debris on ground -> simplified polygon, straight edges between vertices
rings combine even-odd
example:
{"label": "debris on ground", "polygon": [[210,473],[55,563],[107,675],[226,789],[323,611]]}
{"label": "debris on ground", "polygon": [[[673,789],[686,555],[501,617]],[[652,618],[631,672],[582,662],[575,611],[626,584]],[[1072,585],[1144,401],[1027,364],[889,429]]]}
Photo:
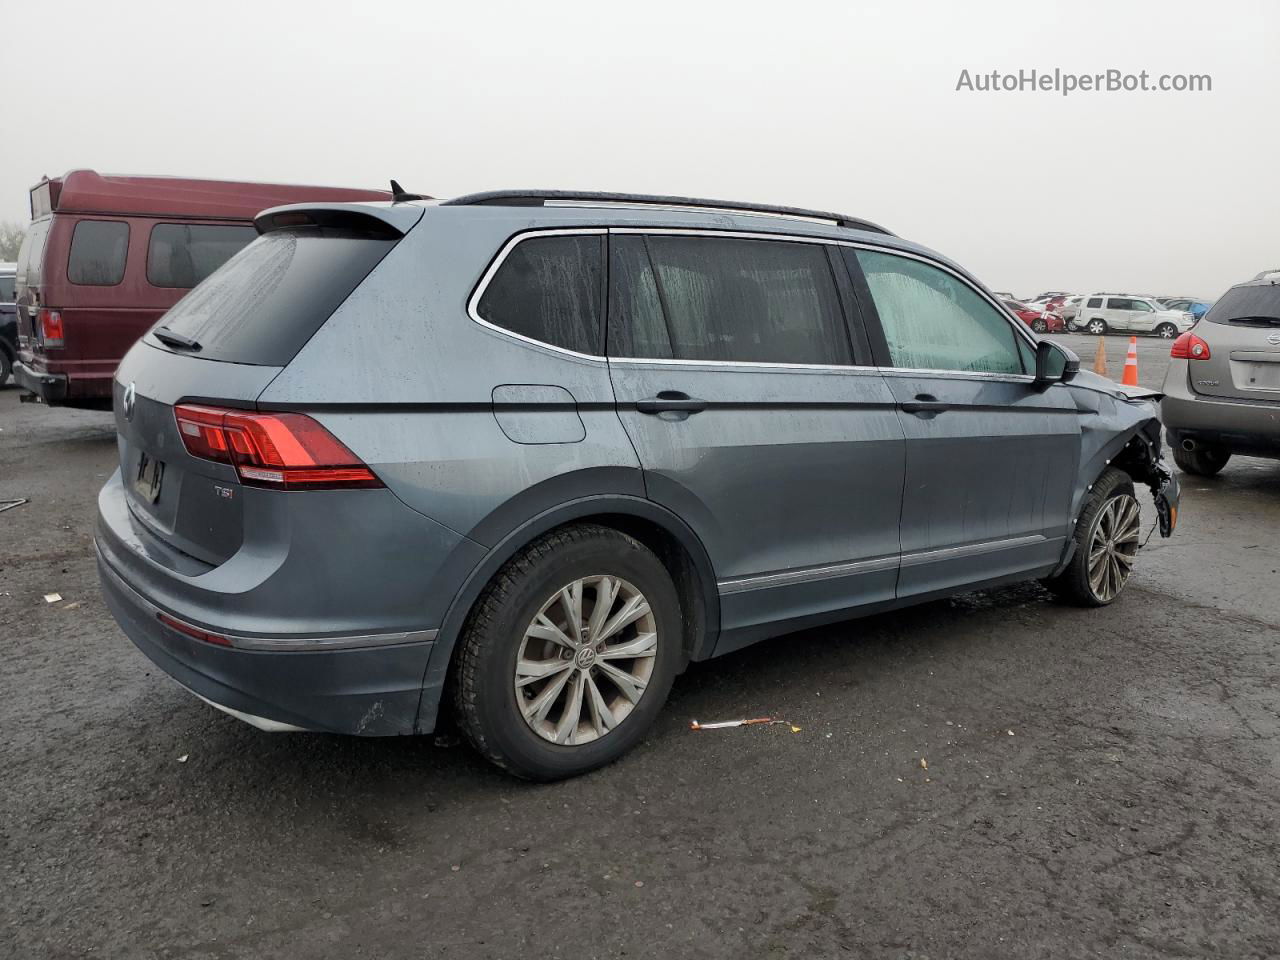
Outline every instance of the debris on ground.
{"label": "debris on ground", "polygon": [[928,763],[926,758],[921,757],[919,762],[920,768],[927,770],[928,768]]}
{"label": "debris on ground", "polygon": [[10,499],[0,500],[0,512],[3,512],[25,504],[29,502],[29,498],[20,498],[16,499]]}
{"label": "debris on ground", "polygon": [[186,763],[189,758],[189,754],[185,754],[177,758],[177,763]]}
{"label": "debris on ground", "polygon": [[43,598],[45,602],[51,604],[60,602],[62,598],[61,594],[56,592],[52,592],[44,595]]}
{"label": "debris on ground", "polygon": [[695,731],[731,728],[756,725],[779,725],[784,724],[790,727],[792,733],[799,733],[802,729],[787,720],[771,717],[756,718],[717,722],[703,724],[696,720],[691,720],[690,729]]}

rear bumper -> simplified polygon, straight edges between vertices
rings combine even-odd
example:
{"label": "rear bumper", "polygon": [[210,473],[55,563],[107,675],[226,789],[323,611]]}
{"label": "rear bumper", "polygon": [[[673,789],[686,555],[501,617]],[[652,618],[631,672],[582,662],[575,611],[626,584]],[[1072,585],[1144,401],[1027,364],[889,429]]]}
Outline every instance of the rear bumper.
{"label": "rear bumper", "polygon": [[1188,386],[1187,366],[1190,361],[1175,358],[1171,362],[1162,389],[1165,395],[1161,403],[1161,419],[1165,426],[1171,446],[1190,440],[1223,445],[1238,453],[1280,458],[1280,402],[1254,402],[1195,394]]}
{"label": "rear bumper", "polygon": [[47,404],[59,404],[67,399],[69,382],[67,375],[62,375],[37,372],[19,360],[13,366],[13,374],[15,382],[20,388],[34,395],[38,400]]}
{"label": "rear bumper", "polygon": [[[104,599],[120,627],[141,652],[182,686],[212,705],[264,730],[309,730],[370,736],[414,734],[425,665],[432,649],[435,630],[387,637],[375,645],[341,649],[318,648],[279,650],[229,647],[195,639],[162,623],[158,615],[165,612],[129,586],[114,569],[100,545],[96,554]],[[365,638],[325,638],[332,641],[369,639]]]}

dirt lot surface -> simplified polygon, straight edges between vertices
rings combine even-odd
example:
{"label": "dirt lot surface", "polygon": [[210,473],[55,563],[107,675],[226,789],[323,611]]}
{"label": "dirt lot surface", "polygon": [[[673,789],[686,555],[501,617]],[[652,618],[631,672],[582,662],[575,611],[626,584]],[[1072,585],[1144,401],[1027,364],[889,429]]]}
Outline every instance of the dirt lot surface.
{"label": "dirt lot surface", "polygon": [[[0,391],[0,497],[30,497],[0,521],[0,956],[20,958],[493,957],[1052,957],[1277,956],[1280,939],[1280,463],[1237,458],[1213,481],[1184,477],[1183,524],[1171,541],[1152,540],[1124,597],[1100,612],[1061,607],[1034,583],[784,637],[686,672],[649,739],[619,764],[569,783],[533,787],[502,776],[451,737],[373,740],[259,732],[200,703],[164,677],[119,633],[99,597],[90,544],[96,491],[115,464],[109,417],[19,405],[13,388]],[[688,721],[781,714],[800,726],[691,733]],[[1143,381],[1157,386],[1167,345],[1144,343]],[[1108,338],[1115,377],[1125,341]],[[1087,361],[1094,338],[1068,337]]]}

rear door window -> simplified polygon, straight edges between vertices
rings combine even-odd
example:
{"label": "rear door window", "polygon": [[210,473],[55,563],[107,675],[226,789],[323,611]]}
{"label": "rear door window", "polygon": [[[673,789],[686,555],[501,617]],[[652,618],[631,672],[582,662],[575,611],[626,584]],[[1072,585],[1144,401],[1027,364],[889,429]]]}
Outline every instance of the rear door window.
{"label": "rear door window", "polygon": [[940,268],[906,257],[858,249],[856,258],[865,275],[887,344],[892,365],[896,368],[1010,374],[1024,374],[1024,365],[1017,341],[1018,337],[1010,320],[966,283]]}
{"label": "rear door window", "polygon": [[23,285],[38,285],[40,281],[43,257],[50,219],[32,222],[25,235],[21,245],[17,261],[16,278]]}
{"label": "rear door window", "polygon": [[1101,309],[1103,301],[1101,297],[1088,298],[1087,304],[1087,308],[1092,309]]}
{"label": "rear door window", "polygon": [[525,338],[585,354],[602,355],[603,295],[603,234],[532,237],[512,247],[481,294],[475,310],[484,321]]}
{"label": "rear door window", "polygon": [[825,244],[713,237],[625,235],[612,237],[610,339],[609,354],[620,357],[749,363],[775,363],[813,365],[848,365],[853,362],[851,346]]}
{"label": "rear door window", "polygon": [[111,286],[119,284],[124,276],[129,240],[129,224],[122,221],[82,220],[76,224],[73,234],[68,265],[68,278],[71,283],[80,285]]}
{"label": "rear door window", "polygon": [[234,255],[257,237],[257,231],[251,226],[161,223],[152,228],[148,244],[147,279],[154,286],[172,288],[192,288],[205,279]]}
{"label": "rear door window", "polygon": [[[395,245],[399,237],[335,227],[309,226],[276,230],[259,237],[225,263],[162,317],[160,324],[200,345],[193,355],[206,359],[275,366],[285,366],[309,339]],[[170,349],[153,336],[148,343]]]}
{"label": "rear door window", "polygon": [[1107,309],[1114,310],[1120,310],[1124,311],[1136,309],[1133,301],[1127,298],[1109,297],[1107,303]]}

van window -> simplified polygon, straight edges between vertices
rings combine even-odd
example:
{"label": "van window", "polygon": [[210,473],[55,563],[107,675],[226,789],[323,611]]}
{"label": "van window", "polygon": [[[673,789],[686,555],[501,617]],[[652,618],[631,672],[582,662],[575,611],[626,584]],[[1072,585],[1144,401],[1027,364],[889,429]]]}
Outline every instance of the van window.
{"label": "van window", "polygon": [[[161,317],[160,323],[201,345],[196,355],[204,359],[275,366],[285,366],[400,239],[343,229],[311,226],[272,231],[255,239]],[[150,344],[169,350],[162,342],[152,336]]]}
{"label": "van window", "polygon": [[710,237],[649,235],[612,238],[610,354],[640,358],[822,365],[851,365],[852,352],[825,246],[814,243]]}
{"label": "van window", "polygon": [[966,283],[940,268],[906,257],[858,249],[856,256],[865,276],[888,346],[891,363],[898,368],[1010,374],[1025,373],[1013,326],[1007,318]]}
{"label": "van window", "polygon": [[512,248],[483,292],[476,307],[477,314],[487,322],[524,337],[584,354],[602,354],[603,235],[533,237],[520,242]]}
{"label": "van window", "polygon": [[206,278],[258,235],[255,228],[247,226],[159,223],[152,228],[148,244],[147,279],[153,286],[172,288],[191,288]]}
{"label": "van window", "polygon": [[49,219],[34,221],[26,232],[19,251],[16,270],[16,278],[22,286],[38,286],[41,281],[41,270],[46,240],[50,223]]}
{"label": "van window", "polygon": [[68,278],[71,283],[81,285],[112,286],[119,284],[124,276],[129,237],[129,224],[122,221],[81,220],[76,224],[72,239],[68,269]]}

